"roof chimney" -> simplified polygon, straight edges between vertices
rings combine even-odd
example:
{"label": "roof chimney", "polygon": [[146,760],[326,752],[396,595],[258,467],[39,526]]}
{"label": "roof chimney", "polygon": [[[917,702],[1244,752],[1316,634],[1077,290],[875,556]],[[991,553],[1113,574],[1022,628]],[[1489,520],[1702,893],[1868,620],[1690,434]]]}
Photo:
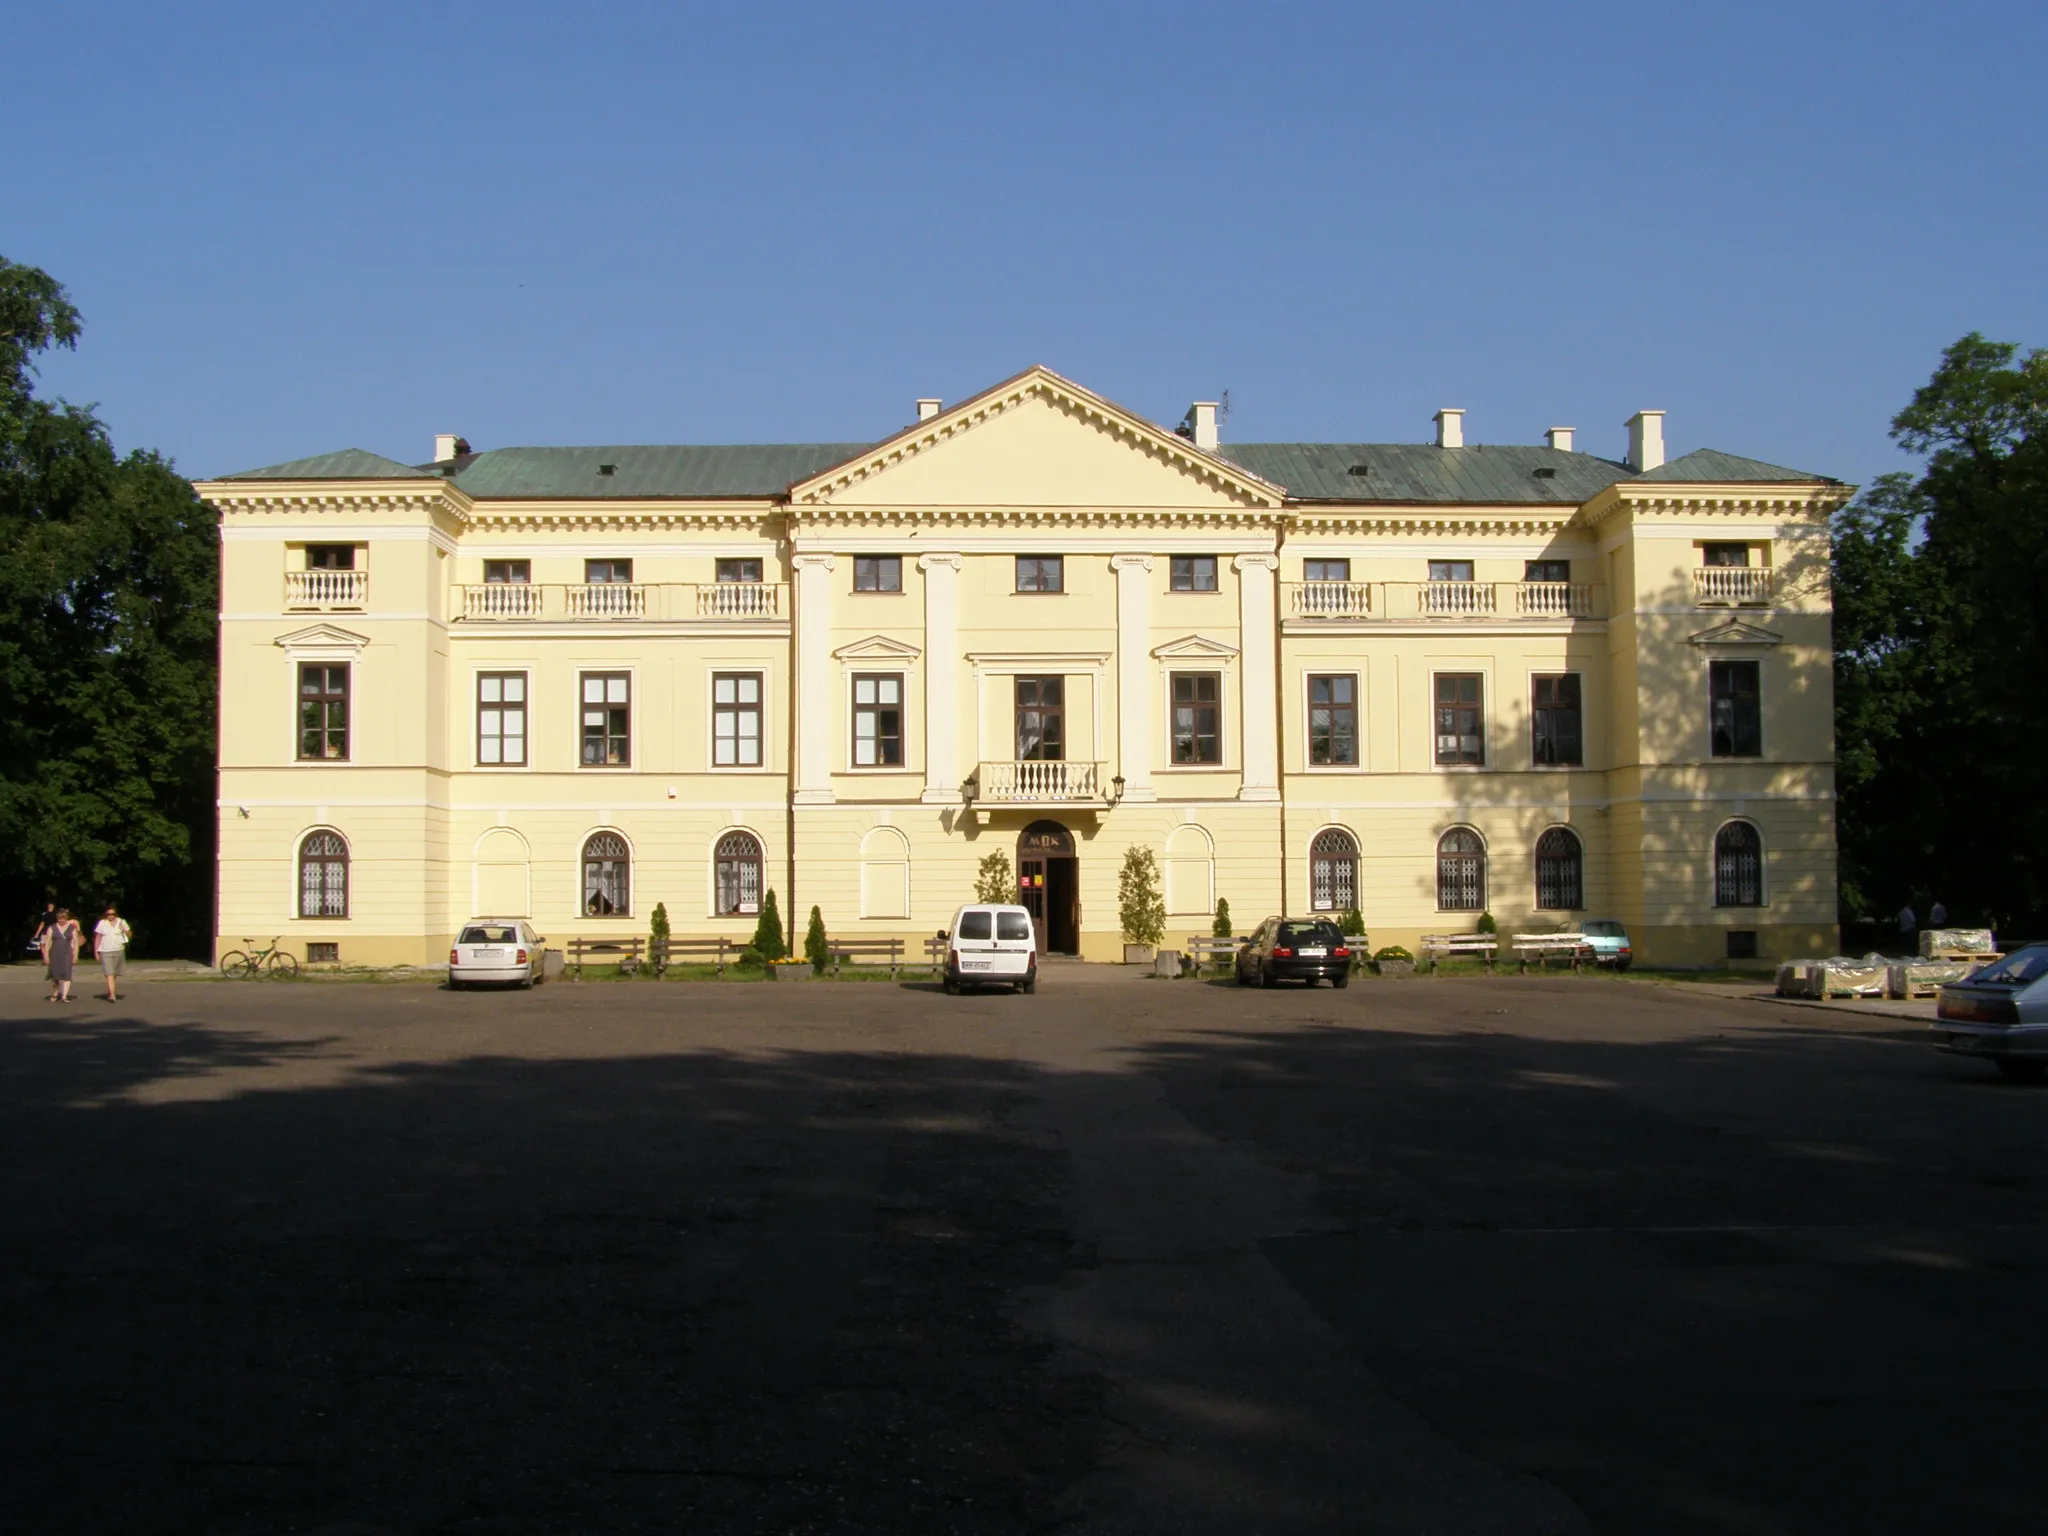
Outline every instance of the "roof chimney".
{"label": "roof chimney", "polygon": [[921,422],[933,419],[941,412],[943,401],[937,398],[921,398],[916,401],[917,420]]}
{"label": "roof chimney", "polygon": [[1464,447],[1463,418],[1465,411],[1461,408],[1446,408],[1438,410],[1434,418],[1436,425],[1435,446],[1449,448],[1460,448]]}
{"label": "roof chimney", "polygon": [[471,451],[468,441],[456,434],[436,434],[435,443],[434,463],[446,462]]}
{"label": "roof chimney", "polygon": [[1182,424],[1181,435],[1189,437],[1197,448],[1209,451],[1215,451],[1219,445],[1218,420],[1218,403],[1198,401],[1190,405]]}
{"label": "roof chimney", "polygon": [[1573,451],[1575,429],[1570,427],[1550,427],[1545,434],[1547,447],[1557,451],[1568,452]]}
{"label": "roof chimney", "polygon": [[1641,410],[1626,422],[1629,439],[1627,463],[1639,473],[1656,469],[1665,463],[1663,427],[1665,412],[1661,410]]}

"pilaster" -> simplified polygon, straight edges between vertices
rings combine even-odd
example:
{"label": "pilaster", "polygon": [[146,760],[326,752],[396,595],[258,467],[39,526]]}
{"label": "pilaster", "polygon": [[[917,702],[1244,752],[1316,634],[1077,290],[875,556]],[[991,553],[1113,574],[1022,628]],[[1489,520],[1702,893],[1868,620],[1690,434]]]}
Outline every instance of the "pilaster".
{"label": "pilaster", "polygon": [[1261,553],[1235,556],[1232,567],[1239,574],[1243,768],[1239,800],[1270,802],[1280,800],[1276,721],[1277,612],[1276,591],[1277,555]]}
{"label": "pilaster", "polygon": [[1125,780],[1123,799],[1131,803],[1157,800],[1152,780],[1154,727],[1152,689],[1153,666],[1149,652],[1149,595],[1153,556],[1141,553],[1114,554],[1109,562],[1117,580],[1118,658],[1118,770]]}
{"label": "pilaster", "polygon": [[957,553],[928,553],[918,557],[918,568],[924,577],[925,618],[924,717],[926,772],[922,801],[934,804],[957,804],[960,799],[959,731],[957,711],[959,693],[958,582],[963,557]]}
{"label": "pilaster", "polygon": [[793,799],[796,804],[830,804],[835,800],[831,782],[831,750],[834,691],[830,650],[831,578],[836,559],[829,553],[805,553],[792,557],[795,576],[795,626],[797,657],[794,716],[796,731],[797,776]]}

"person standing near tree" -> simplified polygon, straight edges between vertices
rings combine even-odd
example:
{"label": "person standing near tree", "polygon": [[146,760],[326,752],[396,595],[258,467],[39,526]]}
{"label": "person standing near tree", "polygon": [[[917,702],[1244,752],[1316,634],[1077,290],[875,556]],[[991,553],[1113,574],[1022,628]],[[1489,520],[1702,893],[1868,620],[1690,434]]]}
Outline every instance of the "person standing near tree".
{"label": "person standing near tree", "polygon": [[70,992],[74,966],[82,941],[80,926],[66,908],[59,908],[56,921],[45,933],[42,953],[53,988],[49,1002],[67,1002],[72,1000]]}
{"label": "person standing near tree", "polygon": [[109,904],[95,930],[94,939],[95,954],[100,961],[106,985],[106,1001],[118,1002],[117,979],[124,974],[125,950],[132,936],[131,927],[118,915],[115,905]]}

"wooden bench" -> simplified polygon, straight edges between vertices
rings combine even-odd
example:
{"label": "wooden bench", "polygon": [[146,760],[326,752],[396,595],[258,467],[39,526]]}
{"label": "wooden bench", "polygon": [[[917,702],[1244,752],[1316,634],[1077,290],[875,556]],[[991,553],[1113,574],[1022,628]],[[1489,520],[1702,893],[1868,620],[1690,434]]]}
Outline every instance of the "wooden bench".
{"label": "wooden bench", "polygon": [[1513,936],[1513,947],[1522,971],[1527,971],[1532,958],[1544,969],[1553,957],[1565,958],[1575,973],[1594,953],[1584,933],[1554,933],[1518,933]]}
{"label": "wooden bench", "polygon": [[1230,937],[1219,938],[1211,935],[1190,935],[1185,942],[1183,952],[1193,973],[1199,974],[1206,963],[1220,964],[1233,963],[1244,939]]}
{"label": "wooden bench", "polygon": [[832,962],[832,974],[837,977],[843,964],[850,959],[858,964],[864,961],[873,964],[887,963],[892,980],[899,974],[905,943],[900,937],[888,939],[879,938],[838,941],[827,940]]}
{"label": "wooden bench", "polygon": [[942,972],[950,943],[949,935],[943,931],[924,940],[923,946],[931,974],[938,975]]}
{"label": "wooden bench", "polygon": [[1489,971],[1494,968],[1498,940],[1494,935],[1476,934],[1426,935],[1418,941],[1422,959],[1432,971],[1445,958],[1476,957],[1481,959]]}
{"label": "wooden bench", "polygon": [[652,962],[657,976],[663,976],[672,963],[709,960],[715,965],[715,974],[722,976],[730,958],[736,960],[740,946],[724,936],[708,938],[673,938],[652,942],[650,946]]}
{"label": "wooden bench", "polygon": [[613,938],[575,936],[569,940],[568,953],[575,980],[580,982],[586,957],[594,963],[616,962],[624,975],[639,968],[648,940],[636,935],[627,937]]}

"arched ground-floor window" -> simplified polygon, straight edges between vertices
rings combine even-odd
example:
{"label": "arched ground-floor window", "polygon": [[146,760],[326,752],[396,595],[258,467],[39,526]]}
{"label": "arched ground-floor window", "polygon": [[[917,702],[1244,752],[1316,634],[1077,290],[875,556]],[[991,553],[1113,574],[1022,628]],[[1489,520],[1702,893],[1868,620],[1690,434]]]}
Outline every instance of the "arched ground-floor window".
{"label": "arched ground-floor window", "polygon": [[339,834],[329,830],[319,830],[305,835],[299,847],[299,917],[304,918],[347,918],[349,914],[349,850],[346,842]]}
{"label": "arched ground-floor window", "polygon": [[761,842],[749,832],[735,831],[724,835],[717,844],[715,855],[715,911],[721,915],[753,914],[759,911],[763,886],[764,857]]}
{"label": "arched ground-floor window", "polygon": [[582,855],[582,891],[581,910],[585,915],[602,917],[630,915],[630,851],[624,838],[615,832],[603,831],[591,835],[586,841]]}
{"label": "arched ground-floor window", "polygon": [[1437,892],[1439,909],[1450,911],[1485,911],[1486,881],[1486,856],[1484,843],[1476,832],[1468,827],[1450,829],[1440,838],[1437,853]]}
{"label": "arched ground-floor window", "polygon": [[1538,840],[1535,857],[1536,905],[1539,910],[1581,910],[1585,904],[1583,894],[1583,852],[1579,837],[1569,829],[1561,826],[1548,829]]}
{"label": "arched ground-floor window", "polygon": [[1344,913],[1357,904],[1358,845],[1350,833],[1333,828],[1319,833],[1312,842],[1310,853],[1310,886],[1311,910]]}
{"label": "arched ground-floor window", "polygon": [[1730,821],[1717,832],[1714,844],[1714,903],[1716,907],[1756,907],[1763,905],[1763,849],[1760,834],[1754,825],[1745,821]]}

